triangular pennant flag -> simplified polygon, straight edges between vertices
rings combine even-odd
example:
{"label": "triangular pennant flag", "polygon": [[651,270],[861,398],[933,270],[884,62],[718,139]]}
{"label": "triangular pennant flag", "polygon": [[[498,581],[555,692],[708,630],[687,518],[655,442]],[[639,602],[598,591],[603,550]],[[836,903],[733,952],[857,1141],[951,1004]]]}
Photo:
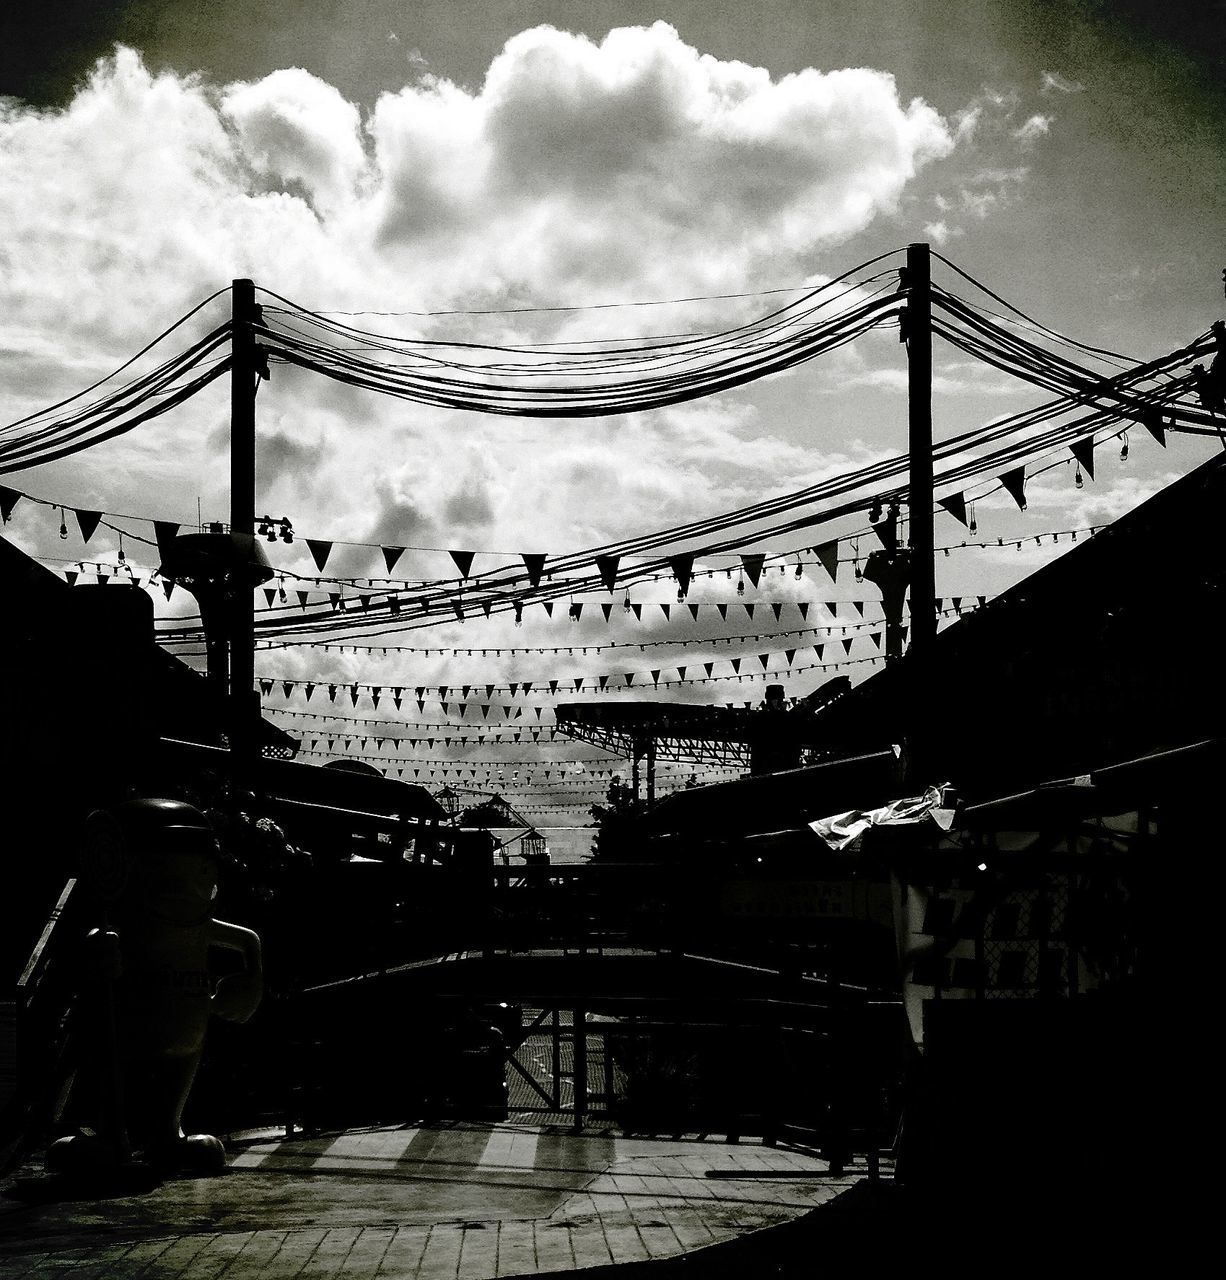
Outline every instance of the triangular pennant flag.
{"label": "triangular pennant flag", "polygon": [[781,603],[775,602],[771,606],[776,621],[780,621],[782,607]]}
{"label": "triangular pennant flag", "polygon": [[740,674],[741,658],[735,658],[730,660],[733,672]]}
{"label": "triangular pennant flag", "polygon": [[282,681],[283,696],[287,699],[291,696],[293,685],[293,681]]}
{"label": "triangular pennant flag", "polygon": [[88,542],[95,531],[101,519],[101,513],[96,511],[89,511],[74,509],[83,541]]}
{"label": "triangular pennant flag", "polygon": [[274,588],[263,588],[263,594],[265,595],[268,607],[272,607],[277,595],[277,590]]}
{"label": "triangular pennant flag", "polygon": [[308,703],[310,701],[316,686],[313,682],[308,682],[305,686],[305,699]]}
{"label": "triangular pennant flag", "polygon": [[160,549],[174,540],[178,533],[180,526],[178,522],[154,521],[156,543]]}
{"label": "triangular pennant flag", "polygon": [[662,603],[660,606],[662,613],[666,620],[671,620],[671,605]]}
{"label": "triangular pennant flag", "polygon": [[372,596],[368,593],[364,594],[359,594],[360,607],[364,610],[368,610],[371,602]]}
{"label": "triangular pennant flag", "polygon": [[581,689],[583,682],[583,677],[575,677],[574,680],[574,685],[575,691],[579,691]]}
{"label": "triangular pennant flag", "polygon": [[741,554],[742,564],[746,575],[754,587],[758,586],[766,556],[762,553]]}
{"label": "triangular pennant flag", "polygon": [[964,494],[959,493],[938,499],[938,505],[944,509],[963,525],[968,525],[967,510]]}
{"label": "triangular pennant flag", "polygon": [[1022,466],[1000,475],[998,478],[1003,486],[1013,497],[1022,511],[1026,510],[1025,485],[1025,468]]}
{"label": "triangular pennant flag", "polygon": [[456,599],[452,599],[452,606],[458,620],[463,621],[465,618],[462,602]]}
{"label": "triangular pennant flag", "polygon": [[1071,445],[1070,450],[1076,460],[1092,481],[1094,478],[1094,459],[1093,454],[1095,442],[1093,436],[1089,436]]}
{"label": "triangular pennant flag", "polygon": [[809,609],[809,602],[799,602],[797,606],[803,620],[807,620]]}
{"label": "triangular pennant flag", "polygon": [[624,676],[625,683],[627,687],[632,686],[634,678],[634,673],[625,673]]}
{"label": "triangular pennant flag", "polygon": [[1141,423],[1145,428],[1161,446],[1166,447],[1165,428],[1161,412],[1157,410],[1146,410],[1140,417]]}
{"label": "triangular pennant flag", "polygon": [[601,603],[601,609],[603,613],[606,623],[610,620],[610,616],[613,607],[612,603]]}
{"label": "triangular pennant flag", "polygon": [[581,620],[583,606],[582,602],[572,602],[569,608],[569,615],[571,619],[577,622]]}
{"label": "triangular pennant flag", "polygon": [[642,605],[637,603],[631,603],[631,610],[635,617],[636,621],[641,621],[642,611]]}
{"label": "triangular pennant flag", "polygon": [[852,602],[852,603],[860,617],[863,617],[865,613],[865,603],[859,599]]}
{"label": "triangular pennant flag", "polygon": [[687,667],[681,666],[676,668],[678,672],[679,678],[684,681],[686,679],[686,675]]}
{"label": "triangular pennant flag", "polygon": [[325,567],[333,546],[333,542],[307,538],[305,542],[311,554],[318,571],[322,572]]}
{"label": "triangular pennant flag", "polygon": [[654,686],[658,686],[659,678],[661,673],[659,669],[655,669],[650,672]]}
{"label": "triangular pennant flag", "polygon": [[604,690],[610,677],[606,674],[599,676],[599,686],[601,690]]}
{"label": "triangular pennant flag", "polygon": [[173,582],[166,580],[168,581],[163,581],[162,586],[166,600],[170,601],[174,586]]}
{"label": "triangular pennant flag", "polygon": [[546,558],[545,554],[522,554],[522,559],[526,569],[530,585],[534,587],[539,586]]}
{"label": "triangular pennant flag", "polygon": [[727,613],[728,605],[720,603],[716,606],[721,618],[726,621],[727,617]]}
{"label": "triangular pennant flag", "polygon": [[259,682],[260,691],[263,696],[270,696],[273,688],[273,681],[262,679]]}
{"label": "triangular pennant flag", "polygon": [[95,576],[99,585],[106,585],[109,581],[109,575],[99,571]]}
{"label": "triangular pennant flag", "polygon": [[549,687],[550,694],[556,694],[559,683],[557,679],[552,679],[548,681]]}
{"label": "triangular pennant flag", "polygon": [[692,554],[669,557],[668,562],[676,579],[680,593],[683,597],[688,591],[692,575],[694,558]]}
{"label": "triangular pennant flag", "polygon": [[744,608],[748,619],[752,620],[754,616],[755,605],[751,604],[744,604],[742,607]]}
{"label": "triangular pennant flag", "polygon": [[391,573],[395,565],[405,549],[405,548],[397,546],[383,546],[381,549],[385,562],[386,572]]}
{"label": "triangular pennant flag", "polygon": [[714,662],[704,662],[703,666],[707,676],[708,677],[712,676]]}
{"label": "triangular pennant flag", "polygon": [[849,655],[853,640],[850,638],[846,638],[841,641],[845,651],[845,653]]}
{"label": "triangular pennant flag", "polygon": [[308,599],[309,592],[303,590],[299,590],[295,593],[301,608],[305,609]]}
{"label": "triangular pennant flag", "polygon": [[547,616],[552,617],[553,613],[554,603],[553,601],[542,602],[543,606],[547,614]]}
{"label": "triangular pennant flag", "polygon": [[769,662],[769,654],[761,654],[757,656],[764,671],[767,667]]}
{"label": "triangular pennant flag", "polygon": [[0,517],[3,523],[7,523],[18,500],[23,496],[20,492],[5,486],[0,486]]}
{"label": "triangular pennant flag", "polygon": [[879,632],[871,632],[871,638],[875,645],[879,650],[881,646],[881,636]]}
{"label": "triangular pennant flag", "polygon": [[693,619],[697,622],[699,613],[699,604],[688,604],[687,607]]}
{"label": "triangular pennant flag", "polygon": [[827,573],[833,580],[837,580],[838,554],[838,541],[830,541],[814,548],[813,551]]}
{"label": "triangular pennant flag", "polygon": [[474,552],[470,551],[463,551],[451,550],[449,553],[459,572],[462,578],[467,578],[474,558]]}
{"label": "triangular pennant flag", "polygon": [[792,664],[796,653],[796,649],[785,650],[785,656],[786,662],[789,668]]}
{"label": "triangular pennant flag", "polygon": [[611,555],[595,556],[595,563],[606,590],[612,593],[615,588],[617,572],[620,557]]}
{"label": "triangular pennant flag", "polygon": [[[65,578],[66,582],[70,587],[74,585],[78,577],[78,571],[74,570],[65,571]],[[169,592],[173,588],[171,583],[165,582],[163,586],[167,593],[167,597],[169,600]]]}

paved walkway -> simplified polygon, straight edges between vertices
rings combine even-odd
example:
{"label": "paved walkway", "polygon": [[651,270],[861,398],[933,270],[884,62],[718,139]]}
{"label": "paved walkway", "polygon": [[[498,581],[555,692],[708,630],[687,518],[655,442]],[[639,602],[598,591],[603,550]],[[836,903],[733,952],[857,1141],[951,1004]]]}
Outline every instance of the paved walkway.
{"label": "paved walkway", "polygon": [[177,1179],[143,1195],[98,1200],[50,1198],[47,1178],[29,1169],[0,1199],[0,1278],[44,1277],[233,1280],[342,1277],[352,1280],[482,1280],[668,1257],[798,1217],[846,1190],[858,1177],[829,1178],[824,1162],[801,1153],[753,1144],[639,1139],[510,1124],[493,1126],[462,1125],[371,1129],[306,1139],[264,1139],[233,1147],[227,1174],[211,1179]]}

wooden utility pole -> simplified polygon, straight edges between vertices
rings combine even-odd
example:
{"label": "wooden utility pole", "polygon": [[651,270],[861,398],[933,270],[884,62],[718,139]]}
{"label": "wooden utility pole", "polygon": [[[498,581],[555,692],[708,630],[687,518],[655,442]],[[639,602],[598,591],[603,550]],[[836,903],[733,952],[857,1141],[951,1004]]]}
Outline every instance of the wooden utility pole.
{"label": "wooden utility pole", "polygon": [[[256,485],[255,397],[257,379],[255,338],[253,326],[258,316],[254,286],[250,279],[235,279],[232,283],[232,327],[230,477],[231,496],[230,533],[254,538]],[[230,644],[230,750],[236,776],[248,787],[253,779],[260,702],[254,686],[254,586],[239,580],[231,594],[229,626]]]}
{"label": "wooden utility pole", "polygon": [[910,644],[908,653],[912,689],[909,745],[913,771],[920,775],[928,766],[923,747],[932,710],[928,695],[932,652],[936,634],[933,500],[933,443],[931,401],[932,364],[930,276],[930,252],[927,243],[913,243],[908,246],[906,272],[907,300],[905,316],[908,362],[909,535],[910,561]]}

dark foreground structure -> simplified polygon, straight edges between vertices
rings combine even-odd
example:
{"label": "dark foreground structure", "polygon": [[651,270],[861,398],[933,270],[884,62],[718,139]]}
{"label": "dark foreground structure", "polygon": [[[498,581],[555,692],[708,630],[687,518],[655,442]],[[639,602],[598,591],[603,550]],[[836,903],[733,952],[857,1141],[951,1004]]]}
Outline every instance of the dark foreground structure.
{"label": "dark foreground structure", "polygon": [[[1208,994],[1218,884],[1216,798],[1222,767],[1222,680],[1214,648],[1225,618],[1215,522],[1226,501],[1226,461],[1214,460],[939,636],[925,671],[905,660],[805,715],[803,746],[817,763],[672,795],[650,809],[634,835],[634,860],[563,869],[493,867],[488,847],[465,842],[422,789],[292,763],[293,742],[268,730],[256,795],[211,810],[231,857],[224,863],[218,911],[264,936],[267,998],[248,1024],[213,1028],[188,1115],[217,1132],[255,1131],[230,1166],[292,1197],[316,1174],[339,1183],[345,1169],[409,1197],[444,1165],[503,1186],[551,1178],[544,1136],[572,1135],[574,1160],[610,1181],[593,1213],[642,1263],[700,1274],[808,1274],[814,1256],[913,1260],[912,1242],[956,1218],[958,1238],[979,1250],[1009,1239],[1011,1256],[1061,1230],[1097,1252],[1129,1252],[1142,1226],[1163,1234],[1184,1190],[1139,1175],[1139,1163],[1200,1150],[1214,1091]],[[108,587],[110,648],[90,667],[65,625],[5,638],[9,671],[53,643],[66,678],[58,718],[47,721],[33,692],[17,692],[24,737],[8,740],[5,767],[20,793],[38,797],[66,741],[98,753],[54,809],[19,806],[7,864],[6,941],[19,1055],[3,1117],[9,1163],[85,1120],[72,1087],[82,981],[74,945],[97,920],[97,903],[73,893],[75,832],[85,813],[133,786],[202,804],[227,769],[208,697],[155,651],[147,623]],[[770,1237],[686,1256],[681,1217],[655,1253],[651,1233],[701,1195],[674,1167],[622,1166],[616,1145],[676,1136],[760,1142],[760,1175],[798,1186],[770,1203],[821,1207]],[[5,1224],[31,1276],[55,1262],[51,1234],[83,1224],[26,1168]],[[269,1244],[232,1198],[173,1181],[160,1189],[215,1223],[222,1256],[242,1234]],[[353,1222],[282,1230],[284,1274],[308,1274]],[[348,1240],[355,1259],[390,1231],[371,1275],[409,1226],[390,1203]],[[878,809],[943,785],[931,803],[948,821],[889,826]],[[833,848],[812,825],[853,810],[867,816],[856,839]],[[406,1274],[428,1275],[429,1230],[402,1238]],[[151,1249],[150,1200],[136,1199],[125,1249]],[[526,1253],[506,1236],[521,1271],[562,1269],[563,1254]],[[467,1229],[437,1237],[463,1275]],[[10,567],[50,601],[52,589],[13,552]],[[837,1199],[799,1192],[846,1174]],[[1192,621],[1175,648],[1163,624],[1168,615]],[[58,596],[41,616],[96,606]],[[601,1262],[581,1253],[571,1223],[569,1266]],[[515,1274],[488,1258],[470,1274]],[[561,1237],[533,1227],[533,1251]],[[753,1160],[728,1173],[753,1185]],[[644,1176],[675,1180],[666,1196]]]}

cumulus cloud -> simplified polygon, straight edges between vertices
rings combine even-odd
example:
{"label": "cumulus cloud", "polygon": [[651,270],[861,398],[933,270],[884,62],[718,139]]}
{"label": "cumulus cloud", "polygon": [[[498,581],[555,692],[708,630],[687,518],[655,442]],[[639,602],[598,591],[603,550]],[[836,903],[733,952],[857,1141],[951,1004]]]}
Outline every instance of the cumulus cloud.
{"label": "cumulus cloud", "polygon": [[[406,85],[363,111],[324,81],[297,67],[229,86],[148,68],[132,49],[103,60],[64,109],[42,113],[11,101],[0,107],[0,198],[7,230],[0,252],[0,346],[14,353],[8,419],[77,389],[117,363],[201,298],[241,276],[321,310],[397,313],[355,318],[364,327],[502,341],[636,336],[716,327],[763,307],[761,300],[536,316],[421,316],[414,313],[731,293],[818,278],[817,271],[846,266],[844,245],[898,210],[916,175],[960,150],[987,160],[991,104],[948,120],[920,99],[906,99],[888,72],[862,68],[785,75],[700,53],[666,24],[613,30],[600,41],[542,26],[509,39],[480,84],[467,89],[429,72],[416,49],[406,55]],[[598,423],[498,421],[388,401],[277,364],[259,399],[261,508],[290,516],[300,533],[339,541],[328,572],[383,573],[378,551],[339,542],[564,551],[707,515],[805,485],[878,453],[849,430],[824,436],[822,447],[778,427],[801,401],[778,390],[732,393],[716,401]],[[223,385],[122,441],[18,480],[36,493],[187,522],[201,497],[206,519],[226,515],[227,394]],[[278,566],[311,575],[314,567],[301,541],[277,548]],[[412,567],[424,577],[447,576],[451,564],[423,553]],[[206,325],[226,318],[224,295],[199,318]],[[52,525],[38,545],[60,554]]]}
{"label": "cumulus cloud", "polygon": [[[773,76],[764,69],[701,54],[665,23],[611,31],[601,42],[542,26],[511,38],[472,91],[429,73],[380,98],[366,116],[334,88],[301,68],[285,68],[255,81],[217,86],[196,77],[152,72],[130,48],[104,59],[64,110],[40,113],[9,101],[0,114],[0,196],[6,211],[0,339],[22,371],[11,414],[56,398],[116,364],[161,324],[238,275],[314,305],[400,312],[732,291],[812,275],[813,259],[895,209],[913,175],[957,145],[951,127],[924,101],[903,101],[890,74],[865,68]],[[422,445],[440,427],[438,415],[394,406],[279,368],[260,413],[269,434],[268,501],[307,499],[331,510],[338,537],[369,519],[358,508],[388,467],[372,451]],[[166,501],[224,494],[225,476],[209,454],[225,424],[224,400],[219,396],[163,421],[161,438],[191,476]],[[548,320],[552,334],[664,331],[706,320],[691,306]],[[443,521],[456,481],[431,465],[411,498],[432,519]],[[508,450],[498,456],[484,515],[511,510],[494,492],[524,484],[521,462]],[[402,330],[463,332],[478,321],[389,319]],[[482,321],[486,338],[522,338],[525,326]],[[326,480],[312,475],[321,439],[333,449]],[[690,441],[696,472],[703,473],[702,443]]]}
{"label": "cumulus cloud", "polygon": [[1057,72],[1049,71],[1043,71],[1041,76],[1040,93],[1046,95],[1054,93],[1071,94],[1084,91],[1085,86],[1079,82],[1067,78]]}

